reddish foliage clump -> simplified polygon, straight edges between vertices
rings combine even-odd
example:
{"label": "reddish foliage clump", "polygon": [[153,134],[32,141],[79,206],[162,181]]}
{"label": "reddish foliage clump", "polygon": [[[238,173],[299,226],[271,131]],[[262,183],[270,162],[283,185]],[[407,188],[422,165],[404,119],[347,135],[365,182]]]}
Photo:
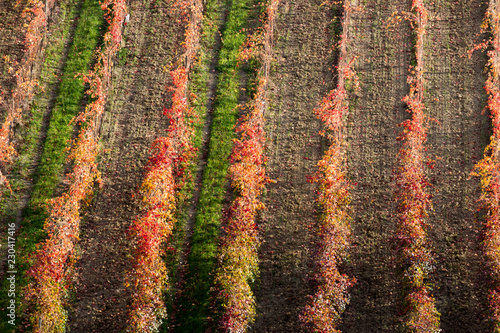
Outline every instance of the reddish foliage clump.
{"label": "reddish foliage clump", "polygon": [[423,39],[428,19],[428,15],[422,0],[414,0],[412,6],[413,14],[412,19],[417,38],[415,47],[416,65],[409,76],[410,92],[403,100],[407,103],[411,118],[403,123],[404,131],[402,136],[403,146],[399,153],[399,168],[397,178],[398,225],[397,229],[398,251],[398,262],[403,278],[402,305],[401,312],[402,327],[404,332],[439,332],[439,321],[440,315],[435,306],[435,301],[425,281],[432,268],[430,251],[427,246],[426,233],[426,222],[427,212],[430,205],[430,197],[426,190],[428,184],[425,174],[424,148],[427,130],[424,124],[425,119],[423,97],[424,86],[423,71]]}
{"label": "reddish foliage clump", "polygon": [[490,269],[492,284],[489,296],[491,316],[496,332],[500,332],[500,208],[499,198],[500,194],[500,160],[499,152],[500,130],[500,35],[500,7],[498,1],[490,1],[482,29],[488,28],[491,33],[491,39],[481,44],[481,47],[488,45],[492,48],[488,51],[488,75],[485,86],[488,97],[487,108],[491,114],[493,132],[490,143],[485,149],[483,159],[477,163],[472,174],[480,177],[482,190],[481,207],[487,211],[484,224],[484,238],[483,247]]}
{"label": "reddish foliage clump", "polygon": [[315,110],[317,117],[323,121],[329,132],[328,136],[332,143],[322,159],[318,163],[319,171],[314,179],[320,184],[318,202],[322,210],[319,226],[318,236],[320,245],[317,262],[318,268],[317,277],[318,287],[315,294],[301,316],[301,320],[305,328],[311,332],[340,332],[337,328],[341,320],[341,316],[349,301],[348,289],[355,283],[355,279],[340,272],[340,266],[346,257],[350,243],[352,219],[349,214],[348,208],[350,200],[349,195],[349,185],[345,173],[346,166],[343,133],[345,127],[344,122],[349,110],[349,105],[346,87],[346,83],[354,82],[357,89],[357,82],[351,67],[354,59],[349,50],[349,27],[351,15],[355,9],[349,1],[345,1],[343,5],[342,33],[340,37],[339,48],[338,80],[337,85],[322,101],[319,108]]}
{"label": "reddish foliage clump", "polygon": [[187,97],[188,89],[188,73],[196,57],[200,35],[200,25],[203,14],[202,0],[192,0],[190,1],[177,1],[174,6],[180,8],[189,18],[184,42],[185,51],[181,58],[183,63],[170,73],[173,80],[172,108],[164,110],[164,114],[169,118],[168,136],[159,138],[155,140],[152,147],[153,153],[149,160],[147,173],[141,188],[143,215],[135,221],[132,230],[135,235],[137,246],[137,250],[134,259],[134,269],[131,273],[129,285],[133,292],[133,301],[128,314],[127,332],[156,332],[167,315],[163,298],[163,293],[167,286],[168,277],[166,266],[162,258],[164,251],[164,244],[170,236],[175,222],[174,215],[176,204],[176,190],[182,187],[188,176],[185,171],[186,167],[195,154],[193,143],[194,131],[193,124],[196,118],[193,108],[188,105]]}

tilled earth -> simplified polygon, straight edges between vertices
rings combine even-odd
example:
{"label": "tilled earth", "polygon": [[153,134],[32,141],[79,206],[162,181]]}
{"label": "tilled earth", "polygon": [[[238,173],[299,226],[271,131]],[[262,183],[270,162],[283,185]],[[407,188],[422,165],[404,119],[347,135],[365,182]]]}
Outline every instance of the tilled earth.
{"label": "tilled earth", "polygon": [[261,226],[263,242],[260,253],[261,262],[260,267],[261,274],[259,286],[256,292],[258,317],[253,329],[256,332],[299,332],[298,317],[306,303],[308,295],[313,293],[310,277],[310,273],[314,263],[315,240],[312,232],[315,222],[315,185],[308,182],[307,178],[315,172],[315,166],[322,153],[322,141],[320,135],[320,121],[316,119],[312,110],[331,86],[325,83],[331,77],[328,67],[331,46],[329,41],[328,28],[331,13],[320,6],[323,1],[295,0],[296,1],[282,1],[276,24],[275,47],[276,68],[271,75],[271,106],[266,117],[266,128],[268,141],[267,154],[268,158],[267,175],[277,183],[268,185],[265,201],[267,209],[263,214]]}
{"label": "tilled earth", "polygon": [[454,2],[439,0],[429,6],[430,20],[425,48],[427,89],[425,97],[429,115],[437,121],[429,124],[428,155],[434,162],[434,168],[429,171],[429,178],[433,186],[432,193],[433,209],[429,217],[430,226],[429,235],[434,253],[436,269],[433,276],[437,309],[441,312],[441,327],[444,332],[487,332],[492,330],[487,319],[487,276],[480,246],[481,229],[480,225],[481,215],[477,213],[477,201],[480,196],[479,177],[469,177],[473,167],[482,157],[484,148],[488,142],[491,130],[488,114],[482,114],[486,99],[483,86],[486,79],[484,72],[486,59],[484,53],[477,51],[470,60],[466,54],[479,40],[480,28],[487,5],[486,1],[463,0]]}
{"label": "tilled earth", "polygon": [[[16,73],[8,68],[16,69],[15,64],[20,62],[24,54],[24,50],[23,43],[26,32],[22,25],[16,23],[20,18],[24,9],[28,6],[28,1],[22,1],[10,0],[0,2],[0,93],[2,98],[10,97],[10,92],[14,86],[15,82],[14,75]],[[4,119],[5,115],[1,115],[1,119]]]}

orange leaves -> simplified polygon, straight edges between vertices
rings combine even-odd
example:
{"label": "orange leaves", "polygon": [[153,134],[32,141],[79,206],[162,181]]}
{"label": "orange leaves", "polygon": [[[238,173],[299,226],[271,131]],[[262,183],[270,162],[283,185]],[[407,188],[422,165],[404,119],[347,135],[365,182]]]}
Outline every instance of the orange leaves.
{"label": "orange leaves", "polygon": [[412,118],[402,123],[404,130],[401,138],[403,145],[399,153],[399,168],[396,181],[397,190],[398,214],[399,219],[397,227],[398,252],[399,268],[402,274],[403,297],[402,304],[402,324],[404,332],[417,332],[423,329],[427,332],[439,332],[439,313],[435,307],[435,302],[426,283],[427,276],[432,270],[432,259],[431,252],[427,249],[426,232],[427,225],[425,221],[427,217],[427,211],[431,204],[429,195],[426,190],[429,185],[425,176],[424,148],[427,130],[424,124],[426,117],[424,113],[425,107],[423,100],[424,83],[423,74],[423,39],[428,19],[428,14],[422,0],[413,0],[412,7],[414,17],[412,27],[416,32],[415,54],[417,65],[410,73],[408,80],[410,87],[409,94],[402,99],[407,105]]}
{"label": "orange leaves", "polygon": [[154,152],[149,161],[149,169],[141,187],[143,216],[134,222],[133,231],[137,240],[137,248],[134,260],[134,268],[129,281],[133,291],[133,302],[129,313],[128,332],[154,332],[161,324],[162,318],[166,317],[166,311],[162,296],[167,279],[167,270],[162,258],[164,241],[170,236],[174,223],[175,197],[175,185],[172,166],[173,148],[170,142],[170,138],[160,138],[154,142],[152,148]]}
{"label": "orange leaves", "polygon": [[343,125],[343,117],[348,111],[348,104],[346,100],[347,94],[344,88],[340,87],[332,91],[329,95],[325,97],[320,105],[320,108],[315,110],[318,117],[324,122],[326,127],[331,131],[335,132],[340,130]]}
{"label": "orange leaves", "polygon": [[355,283],[355,279],[341,273],[339,267],[347,256],[350,241],[352,220],[349,214],[349,185],[345,174],[346,162],[344,153],[345,143],[342,134],[345,127],[345,119],[349,110],[349,104],[346,84],[354,82],[357,88],[355,76],[352,67],[354,59],[349,50],[350,42],[348,37],[350,17],[353,9],[349,1],[345,1],[343,8],[342,31],[339,44],[339,62],[337,67],[338,75],[337,87],[330,92],[322,101],[318,108],[314,110],[318,118],[322,120],[329,133],[331,144],[318,164],[318,172],[314,180],[319,183],[319,191],[317,201],[321,209],[318,234],[318,241],[319,249],[317,258],[318,270],[316,274],[318,288],[301,316],[301,320],[305,328],[311,332],[340,332],[337,328],[341,320],[341,316],[350,300],[348,290]]}
{"label": "orange leaves", "polygon": [[104,41],[107,43],[109,52],[114,54],[120,48],[120,44],[122,40],[122,36],[121,32],[124,20],[127,14],[127,11],[125,1],[120,1],[108,0],[101,3],[102,10],[108,10],[108,25],[109,23],[108,33],[104,37]]}
{"label": "orange leaves", "polygon": [[174,215],[176,204],[176,189],[181,187],[186,178],[185,169],[195,152],[193,145],[194,130],[193,124],[197,119],[193,109],[188,104],[187,96],[188,90],[188,72],[197,52],[200,24],[203,13],[201,0],[191,0],[189,1],[177,1],[175,5],[185,12],[190,11],[189,22],[186,30],[185,43],[185,52],[182,57],[183,63],[170,73],[174,85],[169,89],[173,92],[171,109],[163,109],[163,114],[169,118],[168,136],[157,138],[151,146],[152,155],[147,166],[147,173],[141,186],[142,206],[143,213],[139,219],[134,222],[133,230],[137,244],[137,250],[134,259],[134,270],[131,274],[128,284],[133,293],[133,301],[128,314],[127,332],[156,332],[167,315],[163,297],[168,281],[167,269],[162,257],[164,253],[164,244],[170,236],[175,222]]}
{"label": "orange leaves", "polygon": [[255,221],[258,210],[263,209],[263,205],[259,198],[268,180],[265,174],[264,162],[265,124],[263,115],[268,103],[267,94],[268,72],[271,56],[271,44],[274,22],[279,0],[269,0],[267,10],[267,20],[263,29],[249,39],[248,49],[240,51],[240,61],[245,60],[252,56],[259,56],[262,66],[259,71],[257,89],[252,101],[247,105],[250,109],[249,115],[241,117],[236,130],[239,134],[239,139],[234,140],[235,144],[231,156],[231,164],[229,172],[233,187],[237,195],[229,209],[229,217],[221,243],[219,257],[220,265],[217,270],[216,283],[219,289],[218,296],[224,312],[220,321],[220,329],[224,332],[246,332],[248,325],[256,318],[255,301],[251,287],[252,283],[258,272],[258,250],[260,242]]}
{"label": "orange leaves", "polygon": [[168,130],[170,139],[175,148],[175,156],[173,156],[175,164],[175,173],[179,180],[179,185],[181,187],[186,177],[190,177],[190,174],[185,175],[186,164],[194,155],[196,151],[192,145],[192,138],[194,134],[194,127],[190,120],[194,118],[197,122],[197,117],[194,112],[194,109],[188,105],[187,98],[187,86],[188,82],[187,69],[181,66],[170,73],[174,82],[172,101],[172,108],[164,110],[164,114],[168,116],[170,124]]}
{"label": "orange leaves", "polygon": [[260,244],[255,219],[257,210],[262,208],[262,204],[256,199],[260,191],[257,187],[254,192],[247,196],[238,196],[233,202],[230,208],[231,216],[225,229],[226,233],[221,243],[219,256],[220,264],[216,278],[216,282],[219,288],[219,298],[224,307],[224,311],[220,325],[223,332],[245,332],[248,325],[255,318],[255,301],[250,284],[255,278],[258,271],[258,257],[257,252]]}
{"label": "orange leaves", "polygon": [[341,316],[349,301],[348,289],[354,285],[355,279],[340,273],[339,266],[347,255],[347,252],[350,242],[352,220],[348,212],[349,199],[348,186],[343,169],[345,165],[342,142],[334,140],[328,151],[319,163],[319,176],[317,180],[320,184],[318,202],[322,210],[319,227],[319,242],[320,246],[318,258],[318,264],[319,270],[317,274],[318,289],[305,309],[301,319],[305,327],[312,332],[341,332],[336,329],[341,320]]}
{"label": "orange leaves", "polygon": [[407,306],[411,309],[416,309],[408,312],[409,314],[405,324],[407,332],[435,332],[439,331],[439,316],[436,316],[435,310],[429,307],[429,304],[435,303],[434,299],[426,287],[420,286],[421,287],[416,287],[411,291],[407,297]]}

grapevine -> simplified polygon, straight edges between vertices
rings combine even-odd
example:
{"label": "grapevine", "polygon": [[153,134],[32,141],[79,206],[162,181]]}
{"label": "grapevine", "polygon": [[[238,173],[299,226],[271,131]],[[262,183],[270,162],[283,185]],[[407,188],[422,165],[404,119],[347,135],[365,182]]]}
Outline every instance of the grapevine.
{"label": "grapevine", "polygon": [[427,130],[424,124],[425,119],[423,97],[425,83],[423,76],[424,57],[423,50],[424,37],[428,20],[428,14],[422,0],[413,0],[412,5],[412,26],[416,34],[415,55],[417,64],[408,77],[410,88],[409,94],[402,99],[407,105],[411,118],[403,123],[403,132],[402,136],[403,144],[398,157],[399,165],[397,179],[398,222],[397,229],[398,255],[398,264],[402,274],[402,326],[404,332],[439,332],[439,322],[440,314],[436,309],[434,300],[426,280],[432,269],[431,261],[432,257],[427,245],[426,234],[427,222],[426,224],[427,213],[431,203],[429,194],[426,190],[428,184],[425,174],[424,146],[426,139]]}
{"label": "grapevine", "polygon": [[251,287],[252,282],[258,274],[258,250],[260,243],[256,222],[257,211],[264,207],[259,198],[268,180],[265,174],[265,158],[264,154],[265,138],[265,127],[264,114],[268,107],[267,87],[272,56],[272,44],[275,20],[280,0],[270,0],[267,7],[267,20],[263,28],[250,37],[246,45],[251,47],[240,51],[240,60],[246,60],[252,57],[258,57],[261,64],[258,74],[258,82],[256,92],[252,100],[247,106],[250,110],[249,114],[242,117],[236,130],[239,134],[239,139],[234,140],[235,144],[231,156],[230,177],[232,185],[237,195],[229,209],[229,216],[221,243],[219,257],[220,265],[217,272],[216,283],[219,288],[218,296],[223,308],[220,325],[223,332],[244,332],[255,317],[255,299]]}
{"label": "grapevine", "polygon": [[482,28],[489,28],[491,39],[480,47],[489,46],[487,68],[488,72],[485,87],[488,97],[486,108],[490,111],[493,131],[489,144],[484,151],[484,157],[476,164],[472,174],[480,177],[481,181],[482,194],[480,199],[481,203],[480,207],[487,211],[484,224],[484,238],[483,247],[490,269],[492,284],[489,294],[491,317],[495,332],[500,332],[500,241],[497,237],[500,233],[500,206],[499,202],[500,182],[499,173],[500,167],[499,152],[500,130],[500,82],[499,78],[500,72],[500,7],[497,1],[490,1]]}
{"label": "grapevine", "polygon": [[302,322],[307,329],[312,332],[340,332],[337,328],[340,322],[342,313],[349,302],[348,289],[355,283],[355,279],[341,273],[340,266],[346,258],[350,242],[352,219],[349,214],[349,185],[345,172],[346,167],[345,156],[345,141],[343,137],[345,122],[349,109],[349,101],[345,83],[354,82],[357,89],[357,84],[352,67],[354,58],[349,49],[350,43],[349,29],[352,12],[356,9],[349,1],[345,1],[343,5],[342,32],[338,46],[339,50],[338,77],[337,86],[322,101],[319,108],[315,110],[317,117],[323,121],[330,134],[331,145],[318,165],[319,170],[315,180],[319,183],[319,192],[318,203],[322,210],[318,233],[320,248],[317,261],[318,269],[317,277],[318,285],[317,291],[305,309],[301,317]]}
{"label": "grapevine", "polygon": [[178,2],[174,5],[182,9],[189,8],[190,17],[185,35],[184,52],[181,58],[181,64],[174,70],[170,72],[173,82],[172,107],[163,111],[169,120],[168,135],[155,140],[152,146],[153,154],[149,160],[147,173],[141,187],[142,205],[143,214],[134,224],[132,228],[137,242],[137,250],[134,257],[134,270],[131,274],[129,285],[133,290],[133,302],[129,310],[127,332],[153,332],[158,331],[162,321],[167,315],[162,297],[168,281],[167,269],[162,257],[164,253],[163,245],[170,237],[175,221],[173,216],[176,208],[176,190],[181,187],[185,177],[186,164],[193,158],[195,151],[193,144],[194,129],[191,121],[195,116],[194,109],[188,105],[187,99],[188,85],[188,74],[197,52],[200,35],[200,26],[203,14],[203,6],[201,0],[194,0],[183,2]]}

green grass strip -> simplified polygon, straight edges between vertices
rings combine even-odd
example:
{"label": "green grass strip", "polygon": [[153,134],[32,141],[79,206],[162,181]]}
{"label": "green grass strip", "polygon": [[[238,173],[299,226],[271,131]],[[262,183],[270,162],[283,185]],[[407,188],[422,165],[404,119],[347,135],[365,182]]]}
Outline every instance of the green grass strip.
{"label": "green grass strip", "polygon": [[[24,275],[29,265],[28,256],[35,251],[36,245],[47,235],[43,230],[43,225],[47,215],[45,204],[47,200],[53,197],[54,192],[61,180],[66,163],[66,149],[74,131],[74,125],[69,122],[80,110],[85,88],[82,77],[75,77],[81,73],[87,74],[91,63],[93,54],[101,39],[104,26],[103,13],[97,0],[86,0],[81,7],[79,19],[73,22],[78,5],[76,0],[61,1],[61,15],[65,18],[60,23],[63,27],[54,28],[56,36],[50,37],[41,74],[41,81],[48,82],[49,86],[60,80],[59,88],[52,112],[40,162],[34,174],[33,179],[34,184],[28,208],[23,212],[23,222],[16,238],[17,265],[16,286],[17,307],[21,314],[24,310],[23,306],[19,306],[19,292],[27,284]],[[14,171],[19,175],[16,185],[19,190],[26,190],[26,186],[21,180],[29,175],[29,169],[36,154],[36,149],[46,107],[51,93],[50,89],[37,95],[31,110],[33,116],[26,124],[26,136]],[[56,67],[61,62],[64,51],[64,41],[71,28],[71,24],[77,24],[72,43],[61,77],[56,77]],[[9,300],[7,292],[7,284],[4,279],[0,296],[0,305],[3,310]],[[10,332],[16,331],[6,321],[7,316],[1,313],[0,332]],[[12,221],[15,217],[11,210],[6,219]]]}
{"label": "green grass strip", "polygon": [[80,111],[85,90],[82,77],[77,75],[87,73],[95,50],[101,37],[104,23],[103,16],[98,0],[84,0],[74,37],[63,72],[58,93],[52,113],[44,144],[41,159],[34,176],[34,186],[30,202],[27,209],[24,213],[24,219],[19,238],[20,245],[22,240],[24,250],[29,253],[35,251],[35,246],[45,235],[43,228],[43,223],[47,217],[45,206],[46,201],[53,197],[55,190],[62,179],[66,161],[68,143],[71,139],[74,131],[74,124],[69,123]]}
{"label": "green grass strip", "polygon": [[[219,74],[215,98],[207,164],[204,171],[199,202],[193,232],[190,254],[188,258],[188,271],[184,295],[177,306],[180,312],[176,318],[176,332],[205,332],[211,299],[210,288],[213,283],[213,278],[223,206],[226,195],[227,176],[229,165],[229,157],[233,146],[234,128],[238,115],[237,108],[239,96],[240,73],[237,67],[239,50],[246,38],[246,34],[240,30],[246,27],[251,9],[252,0],[228,0],[225,5],[230,9],[226,23],[222,30],[222,47],[219,53],[219,61],[216,69]],[[210,59],[202,55],[203,68],[198,71],[199,78],[194,81],[196,85],[209,79],[207,70]],[[215,18],[213,11],[221,6],[220,1],[208,1],[207,8],[207,15]],[[204,32],[203,39],[206,44],[206,38],[213,40],[214,31]],[[203,96],[206,102],[206,90]]]}
{"label": "green grass strip", "polygon": [[[197,149],[200,154],[203,142],[203,129],[206,118],[206,107],[208,96],[208,87],[210,64],[215,45],[215,35],[217,31],[217,25],[221,14],[218,1],[209,1],[206,5],[204,13],[203,24],[204,30],[200,38],[200,48],[198,52],[198,60],[193,66],[190,71],[188,86],[188,90],[197,96],[188,102],[193,106],[198,117],[198,121],[194,123],[195,134],[193,140],[193,147]],[[193,177],[186,177],[186,181],[183,185],[178,196],[179,200],[176,215],[177,222],[172,235],[168,242],[172,246],[165,259],[169,272],[170,285],[174,285],[176,281],[178,265],[182,249],[185,243],[185,227],[190,217],[188,213],[194,193],[198,166],[198,157],[189,164],[189,171]],[[171,313],[174,304],[168,304],[167,312]],[[169,325],[164,326],[167,333]]]}
{"label": "green grass strip", "polygon": [[[193,147],[197,148],[199,154],[201,154],[203,141],[203,130],[206,119],[207,105],[209,90],[208,84],[210,75],[210,66],[215,48],[215,38],[221,14],[220,0],[208,1],[205,6],[203,21],[203,30],[200,37],[200,47],[198,54],[197,62],[193,64],[189,74],[188,91],[194,93],[196,97],[191,99],[189,103],[193,106],[198,117],[198,121],[194,123],[195,133],[193,140]],[[185,244],[186,238],[186,225],[190,219],[189,212],[196,185],[199,156],[190,163],[189,167],[192,177],[187,177],[186,181],[180,190],[178,205],[176,215],[177,222],[168,241],[170,246],[166,253],[165,260],[169,273],[169,282],[172,287],[178,283],[178,272],[179,264]],[[176,289],[172,289],[166,299],[167,314],[174,313]],[[177,324],[172,321],[172,317],[168,316],[161,328],[161,332],[170,332],[170,328]],[[176,325],[183,325],[181,322]]]}
{"label": "green grass strip", "polygon": [[54,191],[61,180],[63,170],[65,166],[67,142],[72,138],[74,127],[70,122],[73,117],[77,115],[81,108],[81,104],[84,96],[84,86],[82,77],[75,77],[79,74],[87,74],[93,55],[101,36],[103,27],[103,13],[97,0],[85,0],[75,33],[73,43],[64,70],[60,87],[53,110],[41,160],[36,173],[34,186],[30,206],[37,207],[53,196]]}

